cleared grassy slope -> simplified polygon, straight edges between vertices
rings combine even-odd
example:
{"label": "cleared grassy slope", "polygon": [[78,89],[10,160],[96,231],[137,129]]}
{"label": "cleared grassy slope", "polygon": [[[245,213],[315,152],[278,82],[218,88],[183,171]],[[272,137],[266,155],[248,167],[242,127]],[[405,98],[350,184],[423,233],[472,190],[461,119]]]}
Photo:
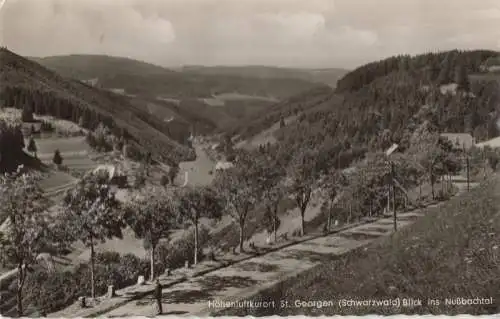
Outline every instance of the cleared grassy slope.
{"label": "cleared grassy slope", "polygon": [[[306,273],[285,282],[263,293],[254,300],[286,300],[293,306],[295,300],[312,301],[334,301],[334,306],[325,307],[262,309],[231,309],[223,315],[304,315],[317,316],[321,315],[412,314],[492,314],[500,312],[500,178],[496,175],[475,190],[453,199],[438,208],[429,208],[427,215],[411,226],[402,230],[392,237],[385,238],[363,249],[354,252],[328,264],[322,265]],[[360,300],[380,300],[398,297],[418,298],[422,299],[422,306],[413,308],[397,308],[377,306],[339,307],[338,300],[350,298]],[[457,306],[444,304],[444,298],[492,298],[493,304]],[[441,299],[441,305],[429,305],[428,298]]]}

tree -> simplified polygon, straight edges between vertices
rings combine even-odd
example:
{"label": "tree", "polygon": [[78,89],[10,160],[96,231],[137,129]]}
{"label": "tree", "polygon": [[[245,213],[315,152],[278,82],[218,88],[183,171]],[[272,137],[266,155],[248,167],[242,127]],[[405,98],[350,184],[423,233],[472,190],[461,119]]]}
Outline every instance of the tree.
{"label": "tree", "polygon": [[283,116],[281,116],[280,119],[280,125],[279,123],[280,128],[284,128],[286,126],[285,121]]}
{"label": "tree", "polygon": [[331,230],[332,212],[335,202],[338,198],[336,197],[340,194],[342,187],[347,185],[347,180],[345,176],[339,171],[332,169],[326,176],[323,187],[324,187],[326,198],[325,204],[325,208],[327,211],[328,216],[327,223],[327,230],[329,231]]}
{"label": "tree", "polygon": [[451,51],[446,54],[446,55],[441,63],[440,68],[441,66],[440,72],[437,79],[438,85],[441,85],[449,83],[451,81],[450,74],[453,70],[452,65],[452,55]]}
{"label": "tree", "polygon": [[270,189],[265,191],[264,195],[265,207],[265,219],[267,226],[267,230],[269,234],[274,233],[274,241],[277,242],[277,231],[281,223],[278,215],[279,211],[279,206],[286,193],[285,188],[280,184],[276,184]]}
{"label": "tree", "polygon": [[289,170],[290,183],[289,192],[293,196],[300,211],[301,219],[301,236],[305,236],[305,213],[311,198],[313,188],[318,181],[320,171],[317,164],[318,151],[306,148],[302,148],[292,160]]}
{"label": "tree", "polygon": [[180,168],[178,163],[175,163],[169,168],[168,175],[170,182],[171,185],[174,185],[174,181],[178,174],[179,174]]}
{"label": "tree", "polygon": [[21,117],[23,122],[32,122],[34,121],[33,110],[32,108],[26,105],[25,105],[22,110],[22,114]]}
{"label": "tree", "polygon": [[199,218],[204,217],[211,219],[220,219],[222,215],[223,209],[219,198],[214,189],[206,186],[188,187],[190,186],[179,189],[177,194],[179,206],[179,211],[182,221],[191,223],[194,228],[194,264],[197,264],[198,260],[199,232]]}
{"label": "tree", "polygon": [[53,163],[58,166],[62,164],[63,160],[62,156],[61,155],[59,150],[57,148],[54,153],[53,159]]}
{"label": "tree", "polygon": [[23,316],[23,291],[27,273],[36,262],[38,255],[46,250],[52,239],[50,235],[51,223],[50,216],[44,212],[48,207],[48,202],[44,199],[42,190],[38,187],[36,177],[32,175],[27,176],[17,173],[0,177],[0,204],[7,216],[6,228],[2,233],[2,257],[6,259],[6,263],[16,265],[17,273],[16,298],[17,300],[17,312],[19,317]]}
{"label": "tree", "polygon": [[447,140],[440,137],[435,144],[429,146],[422,161],[422,165],[427,171],[431,185],[433,200],[435,197],[435,189],[434,187],[436,182],[440,176],[453,172],[455,173],[459,171],[461,167],[458,159],[454,153],[452,153],[452,144]]}
{"label": "tree", "polygon": [[458,85],[458,89],[468,92],[470,91],[470,83],[468,77],[468,73],[465,65],[462,64],[456,67],[454,79],[456,84]]}
{"label": "tree", "polygon": [[177,205],[174,201],[175,197],[173,193],[163,188],[155,187],[150,188],[145,189],[133,199],[127,207],[125,219],[127,224],[132,228],[137,238],[140,238],[144,240],[145,247],[150,249],[150,280],[152,281],[155,277],[155,271],[154,267],[155,261],[155,250],[162,238],[168,238],[171,230],[177,226],[178,215]]}
{"label": "tree", "polygon": [[162,175],[160,181],[160,185],[165,187],[165,186],[169,185],[169,179],[167,175]]}
{"label": "tree", "polygon": [[66,224],[69,231],[70,240],[81,240],[90,250],[91,276],[92,298],[95,298],[95,271],[94,267],[95,257],[95,245],[99,242],[103,242],[114,237],[122,238],[122,229],[125,226],[122,212],[118,210],[119,204],[115,197],[114,191],[112,192],[107,174],[100,175],[92,175],[82,180],[71,190],[66,193],[64,199],[64,207],[63,212],[60,217]]}
{"label": "tree", "polygon": [[152,156],[151,152],[147,152],[144,160],[145,172],[146,176],[149,176],[149,171],[152,160]]}
{"label": "tree", "polygon": [[273,157],[264,152],[255,157],[261,167],[260,169],[262,180],[261,184],[265,209],[265,218],[268,222],[268,233],[274,233],[274,241],[277,242],[277,230],[280,224],[280,220],[278,216],[279,204],[286,194],[286,190],[282,182],[284,177],[286,176],[286,171],[283,165]]}
{"label": "tree", "polygon": [[217,172],[214,183],[217,191],[221,196],[223,201],[224,209],[233,219],[237,223],[239,230],[239,246],[240,252],[243,252],[243,246],[245,235],[245,227],[248,215],[256,206],[261,197],[261,186],[262,176],[257,168],[254,166],[250,155],[242,152],[235,161],[235,166],[225,170],[221,170]]}
{"label": "tree", "polygon": [[29,140],[28,146],[27,149],[29,152],[33,153],[35,158],[37,158],[37,147],[34,139],[31,137]]}
{"label": "tree", "polygon": [[146,178],[145,169],[144,167],[140,167],[135,173],[135,178],[134,185],[136,188],[140,188],[146,185]]}

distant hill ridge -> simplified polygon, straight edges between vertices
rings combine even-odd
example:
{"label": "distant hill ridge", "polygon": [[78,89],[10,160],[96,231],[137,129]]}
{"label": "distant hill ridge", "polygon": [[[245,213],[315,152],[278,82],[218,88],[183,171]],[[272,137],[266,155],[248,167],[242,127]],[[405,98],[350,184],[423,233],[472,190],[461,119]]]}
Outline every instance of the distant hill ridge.
{"label": "distant hill ridge", "polygon": [[107,88],[123,88],[129,94],[136,94],[150,97],[155,96],[162,96],[172,98],[206,98],[213,95],[236,92],[245,95],[256,95],[281,99],[294,95],[322,83],[335,86],[336,81],[348,71],[341,69],[316,70],[269,67],[260,66],[226,67],[207,67],[189,66],[171,69],[144,62],[126,58],[101,55],[67,55],[40,58],[32,57],[32,60],[64,76],[82,80],[98,78],[101,86]]}

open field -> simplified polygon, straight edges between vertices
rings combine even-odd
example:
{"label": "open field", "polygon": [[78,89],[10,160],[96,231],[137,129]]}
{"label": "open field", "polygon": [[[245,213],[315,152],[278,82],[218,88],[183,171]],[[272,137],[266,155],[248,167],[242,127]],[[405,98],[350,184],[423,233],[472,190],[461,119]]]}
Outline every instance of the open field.
{"label": "open field", "polygon": [[[259,145],[264,145],[268,143],[275,144],[277,141],[275,134],[280,128],[280,123],[279,121],[275,123],[270,127],[262,131],[256,135],[247,140],[244,140],[237,143],[235,147],[240,148],[251,149],[259,147]],[[284,119],[286,125],[287,124],[291,123],[297,120],[297,116],[291,116]]]}
{"label": "open field", "polygon": [[220,93],[222,94],[214,95],[214,98],[225,101],[232,100],[261,100],[271,102],[278,102],[279,100],[275,98],[265,96],[251,95],[236,93]]}
{"label": "open field", "polygon": [[500,82],[500,72],[498,71],[494,72],[493,72],[478,74],[471,75],[470,78],[473,81],[495,81]]}
{"label": "open field", "polygon": [[46,154],[52,155],[56,149],[59,149],[62,155],[66,153],[83,152],[88,152],[91,150],[89,145],[86,142],[84,137],[67,137],[65,138],[47,138],[35,139],[36,144],[38,148],[38,155],[40,156]]}
{"label": "open field", "polygon": [[[46,115],[40,115],[34,114],[34,118],[36,121],[47,122],[52,124],[55,130],[54,134],[83,134],[87,133],[87,130],[70,121],[59,119],[52,116]],[[21,123],[21,110],[11,107],[4,107],[0,112],[0,119],[4,119],[12,122],[16,122]],[[32,123],[25,123],[25,126],[30,126]]]}
{"label": "open field", "polygon": [[237,93],[221,93],[223,94],[214,95],[210,98],[203,98],[199,100],[211,106],[225,106],[227,101],[261,101],[273,103],[277,103],[279,100],[275,98],[264,96],[252,95],[248,95]]}
{"label": "open field", "polygon": [[481,147],[488,146],[493,148],[497,148],[500,147],[500,137],[496,137],[496,138],[491,139],[487,141],[486,141],[476,144],[477,147]]}

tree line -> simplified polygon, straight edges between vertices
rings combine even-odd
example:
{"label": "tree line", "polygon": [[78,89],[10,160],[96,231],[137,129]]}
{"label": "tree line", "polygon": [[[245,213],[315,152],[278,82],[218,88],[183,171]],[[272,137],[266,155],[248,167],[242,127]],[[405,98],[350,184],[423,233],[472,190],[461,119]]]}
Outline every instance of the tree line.
{"label": "tree line", "polygon": [[[65,195],[62,209],[57,216],[46,213],[50,204],[37,185],[38,180],[36,175],[19,172],[2,176],[0,184],[0,197],[5,219],[9,220],[6,230],[2,232],[2,247],[8,264],[17,268],[17,313],[23,315],[23,292],[30,269],[36,266],[38,257],[42,252],[61,253],[66,252],[74,241],[81,241],[91,250],[89,262],[91,296],[96,297],[95,266],[96,255],[95,246],[112,237],[122,238],[122,229],[128,226],[142,239],[150,254],[149,279],[158,276],[156,268],[158,255],[157,250],[161,242],[168,242],[173,231],[186,228],[193,229],[193,247],[191,260],[196,264],[200,256],[199,231],[200,219],[204,217],[217,220],[224,215],[230,215],[239,233],[238,240],[233,250],[245,251],[244,242],[252,235],[246,232],[249,220],[256,216],[258,209],[263,208],[265,212],[264,219],[269,221],[268,232],[276,237],[280,221],[277,206],[285,199],[291,199],[297,208],[301,222],[300,235],[306,235],[305,217],[315,195],[318,191],[323,193],[326,230],[330,229],[333,219],[349,222],[361,217],[379,215],[388,202],[388,180],[392,175],[385,155],[378,153],[368,153],[351,174],[336,168],[335,156],[325,158],[320,150],[305,146],[295,149],[290,157],[272,156],[280,145],[263,147],[254,151],[235,150],[234,167],[217,172],[213,184],[205,186],[178,188],[169,185],[143,188],[127,203],[119,203],[106,175],[92,175],[83,179]],[[440,177],[455,174],[462,169],[460,150],[454,150],[450,142],[441,138],[428,127],[424,127],[412,139],[409,147],[405,153],[396,153],[392,159],[396,167],[396,178],[406,188],[414,187],[427,180],[433,187]],[[404,206],[404,193],[395,204]]]}
{"label": "tree line", "polygon": [[[178,125],[171,128],[159,120],[147,115],[120,97],[114,97],[110,93],[102,92],[108,97],[113,105],[111,111],[118,112],[117,105],[126,104],[130,106],[126,111],[119,111],[129,113],[130,122],[125,125],[123,121],[118,121],[110,114],[92,107],[85,99],[77,99],[63,96],[55,91],[42,89],[5,85],[0,91],[0,99],[3,105],[15,107],[22,110],[23,118],[26,122],[33,121],[33,114],[50,115],[60,119],[71,121],[90,131],[98,129],[100,125],[104,125],[116,138],[126,140],[133,144],[144,156],[148,151],[155,153],[158,159],[169,163],[193,158],[193,152],[176,146],[174,142],[167,139],[169,137],[181,144],[185,144],[188,133],[186,128]],[[141,120],[159,133],[134,128],[132,123],[136,123]],[[165,141],[161,141],[160,133],[165,135]],[[99,101],[95,101],[97,106]]]}
{"label": "tree line", "polygon": [[[487,51],[450,51],[441,53],[430,53],[414,57],[406,56],[395,57],[361,67],[348,74],[340,81],[337,92],[330,89],[315,89],[273,106],[252,120],[240,124],[238,128],[229,132],[228,136],[239,135],[242,139],[249,138],[283,119],[287,119],[287,124],[278,129],[275,136],[284,149],[294,149],[306,144],[318,149],[333,150],[341,164],[337,167],[344,167],[364,154],[389,147],[393,143],[399,144],[402,152],[409,147],[409,141],[413,133],[426,123],[439,133],[470,133],[477,142],[498,137],[497,121],[500,116],[498,108],[500,104],[500,84],[493,80],[470,80],[469,74],[478,71],[482,62],[489,57],[498,53]],[[452,82],[458,85],[448,92],[442,91],[441,84],[446,84]]]}

